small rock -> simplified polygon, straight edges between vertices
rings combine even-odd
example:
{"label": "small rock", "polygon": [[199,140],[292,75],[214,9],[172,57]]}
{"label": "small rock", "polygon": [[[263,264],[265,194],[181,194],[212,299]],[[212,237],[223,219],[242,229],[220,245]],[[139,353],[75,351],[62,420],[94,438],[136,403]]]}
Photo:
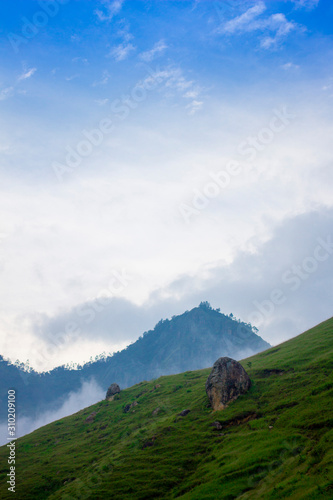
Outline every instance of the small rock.
{"label": "small rock", "polygon": [[153,409],[152,415],[156,415],[160,412],[160,408],[159,407],[157,408],[154,410]]}
{"label": "small rock", "polygon": [[119,385],[115,383],[112,383],[109,387],[106,394],[106,400],[111,401],[113,400],[115,395],[121,392]]}
{"label": "small rock", "polygon": [[132,402],[134,403],[128,404],[125,406],[123,411],[125,412],[123,413],[128,413],[132,408],[138,405],[138,402],[136,401]]}
{"label": "small rock", "polygon": [[211,425],[217,429],[218,430],[222,430],[223,426],[222,425],[219,421],[216,421],[211,424]]}
{"label": "small rock", "polygon": [[183,417],[187,415],[188,415],[188,413],[192,410],[188,409],[186,409],[184,410],[178,414],[178,416],[182,416]]}
{"label": "small rock", "polygon": [[143,447],[142,445],[142,449],[146,449],[145,448],[153,446],[155,443],[155,439],[156,441],[157,436],[153,436],[152,438],[144,442]]}

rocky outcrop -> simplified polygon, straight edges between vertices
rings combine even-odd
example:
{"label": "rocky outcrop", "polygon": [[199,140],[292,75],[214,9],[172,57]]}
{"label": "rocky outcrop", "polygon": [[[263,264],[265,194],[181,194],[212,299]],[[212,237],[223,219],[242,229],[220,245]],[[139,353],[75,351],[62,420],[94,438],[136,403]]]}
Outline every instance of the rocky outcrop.
{"label": "rocky outcrop", "polygon": [[209,398],[213,410],[220,410],[225,408],[229,402],[238,398],[242,394],[248,391],[251,385],[251,381],[248,375],[240,363],[228,357],[222,357],[215,362],[206,383],[206,392]]}
{"label": "rocky outcrop", "polygon": [[119,385],[115,383],[112,383],[109,387],[106,394],[106,400],[111,401],[113,400],[115,395],[121,392]]}

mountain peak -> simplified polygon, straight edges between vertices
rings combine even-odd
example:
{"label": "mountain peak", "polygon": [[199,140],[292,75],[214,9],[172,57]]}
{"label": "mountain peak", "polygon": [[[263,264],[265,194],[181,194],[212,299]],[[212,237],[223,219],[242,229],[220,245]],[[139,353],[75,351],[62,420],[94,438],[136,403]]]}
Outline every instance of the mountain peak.
{"label": "mountain peak", "polygon": [[250,325],[235,319],[233,315],[226,316],[217,309],[213,309],[207,300],[191,310],[170,319],[160,320],[153,329],[145,333],[135,342],[122,351],[115,353],[110,357],[85,364],[80,370],[71,370],[61,366],[47,373],[39,374],[35,372],[24,374],[19,368],[1,363],[4,398],[7,388],[7,379],[13,380],[12,370],[16,370],[16,385],[21,394],[19,411],[21,415],[34,415],[51,407],[56,408],[61,406],[70,392],[79,391],[84,381],[95,380],[104,392],[113,381],[125,389],[144,380],[150,380],[163,375],[169,375],[212,366],[218,357],[226,356],[238,360],[270,348],[269,344],[256,334],[256,329]]}

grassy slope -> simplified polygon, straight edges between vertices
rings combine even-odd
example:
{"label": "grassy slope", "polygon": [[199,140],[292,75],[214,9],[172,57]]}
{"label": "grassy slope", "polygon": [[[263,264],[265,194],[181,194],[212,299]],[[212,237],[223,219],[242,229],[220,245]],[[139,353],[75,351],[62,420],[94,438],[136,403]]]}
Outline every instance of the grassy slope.
{"label": "grassy slope", "polygon": [[[333,394],[333,318],[298,337],[246,360],[242,363],[254,381],[251,390],[223,411],[214,413],[207,406],[208,402],[204,388],[209,369],[161,378],[152,382],[144,382],[124,391],[112,402],[103,401],[74,415],[48,425],[17,441],[17,491],[15,498],[27,500],[50,499],[171,499],[250,499],[254,498],[277,499],[333,499],[333,454],[332,450],[333,424],[332,398]],[[7,450],[4,446],[0,450],[0,498],[12,498],[5,484]],[[139,402],[127,414],[123,410],[125,405],[135,401]],[[178,413],[187,407],[192,410],[186,417],[178,417]],[[92,411],[97,412],[93,422],[87,424],[85,420]],[[218,419],[224,428],[218,431],[210,424]],[[155,408],[161,408],[156,416],[152,414]]]}

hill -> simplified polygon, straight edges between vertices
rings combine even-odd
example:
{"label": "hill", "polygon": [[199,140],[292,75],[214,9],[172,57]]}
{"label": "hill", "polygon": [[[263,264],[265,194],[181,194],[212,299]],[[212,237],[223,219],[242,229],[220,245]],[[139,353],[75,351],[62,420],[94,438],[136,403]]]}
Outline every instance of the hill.
{"label": "hill", "polygon": [[115,379],[122,389],[144,380],[150,380],[161,375],[175,374],[188,370],[193,370],[211,366],[218,356],[229,356],[237,359],[266,349],[271,346],[256,334],[256,330],[251,325],[235,320],[232,315],[227,316],[212,308],[206,301],[197,307],[171,319],[161,320],[152,331],[146,332],[134,343],[110,357],[86,364],[78,370],[68,369],[63,365],[49,372],[40,374],[32,370],[28,373],[20,368],[0,360],[1,389],[0,396],[2,410],[0,420],[6,420],[6,400],[8,388],[14,387],[20,395],[18,402],[18,412],[20,416],[38,417],[44,411],[55,410],[61,406],[68,397],[69,393],[79,391],[83,382],[94,379],[105,392],[110,383]]}
{"label": "hill", "polygon": [[[333,385],[333,318],[295,338],[241,362],[253,381],[251,389],[223,411],[212,413],[205,391],[205,383],[210,369],[186,372],[178,375],[161,377],[155,381],[143,382],[123,391],[112,401],[102,401],[71,416],[48,425],[17,441],[17,498],[28,500],[49,499],[112,499],[117,500],[180,499],[184,500],[215,499],[331,499],[333,495],[332,407]],[[8,447],[0,447],[0,463],[1,499],[12,498],[6,487]],[[183,409],[191,410],[185,417],[179,415]]]}

